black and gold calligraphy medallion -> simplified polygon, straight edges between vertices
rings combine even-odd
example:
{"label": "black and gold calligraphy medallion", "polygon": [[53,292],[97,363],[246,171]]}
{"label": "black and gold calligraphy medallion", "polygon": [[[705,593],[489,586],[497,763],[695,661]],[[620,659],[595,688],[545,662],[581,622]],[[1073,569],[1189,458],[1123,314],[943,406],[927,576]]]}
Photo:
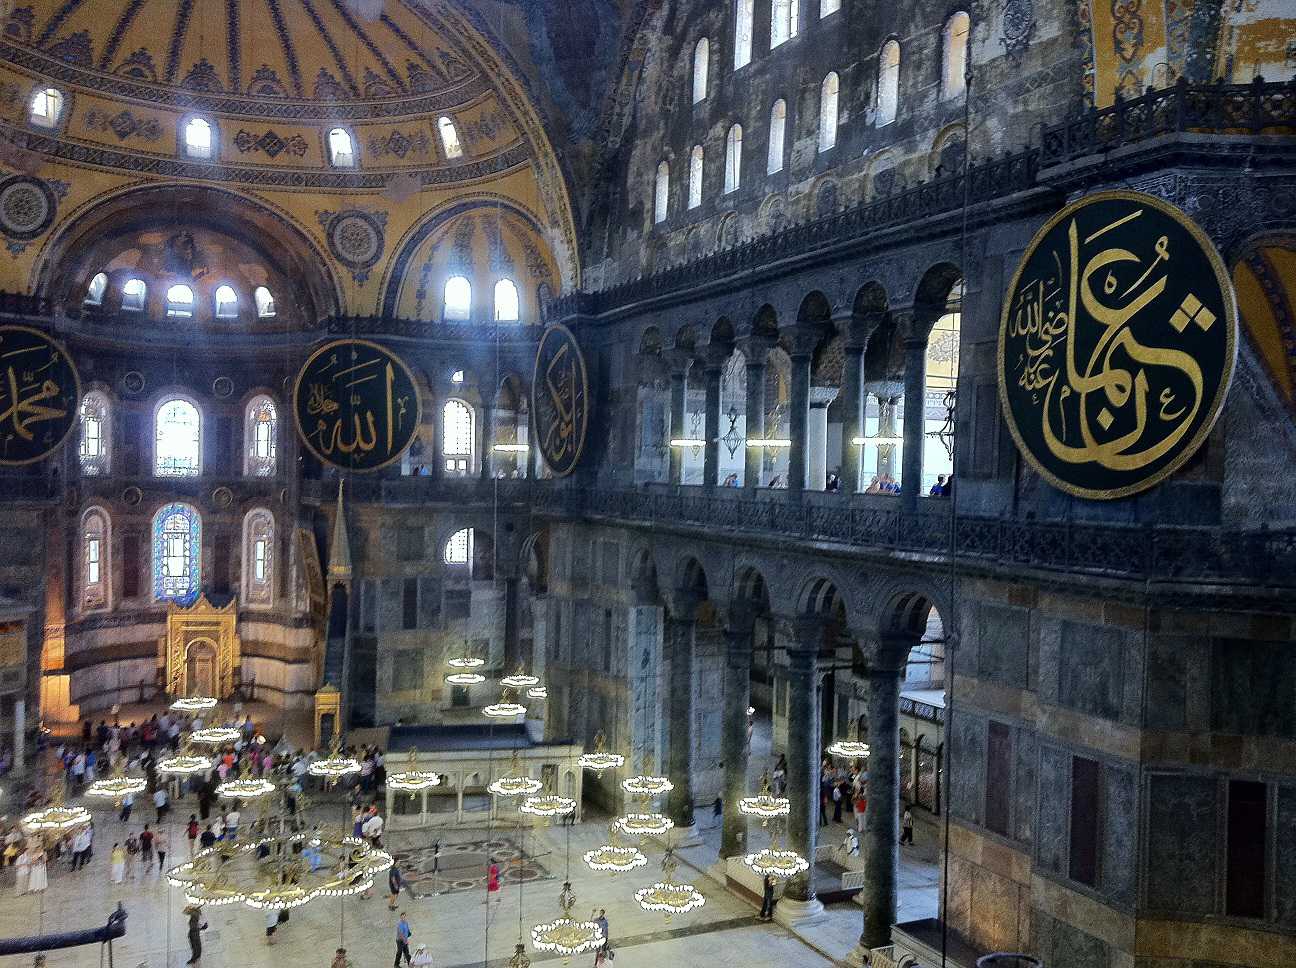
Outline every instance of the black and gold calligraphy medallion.
{"label": "black and gold calligraphy medallion", "polygon": [[77,421],[80,396],[79,375],[65,348],[39,330],[24,326],[0,325],[0,465],[24,465],[45,459],[62,444]]}
{"label": "black and gold calligraphy medallion", "polygon": [[1158,198],[1126,190],[1087,195],[1055,215],[1032,239],[1005,296],[998,343],[1000,398],[1012,436],[1030,464],[1054,486],[1082,498],[1113,499],[1140,492],[1163,481],[1193,455],[1211,430],[1228,391],[1236,358],[1236,308],[1230,277],[1213,244],[1184,212]]}
{"label": "black and gold calligraphy medallion", "polygon": [[578,345],[572,333],[560,324],[551,324],[543,334],[538,347],[532,383],[532,411],[539,450],[547,466],[555,476],[568,476],[575,468],[582,454],[589,417],[590,396],[586,367]]}
{"label": "black and gold calligraphy medallion", "polygon": [[413,375],[401,359],[382,346],[365,340],[343,339],[324,344],[309,357],[296,378],[293,394],[293,410],[298,432],[310,452],[322,461],[346,470],[374,471],[399,460],[414,439],[420,420],[420,401]]}

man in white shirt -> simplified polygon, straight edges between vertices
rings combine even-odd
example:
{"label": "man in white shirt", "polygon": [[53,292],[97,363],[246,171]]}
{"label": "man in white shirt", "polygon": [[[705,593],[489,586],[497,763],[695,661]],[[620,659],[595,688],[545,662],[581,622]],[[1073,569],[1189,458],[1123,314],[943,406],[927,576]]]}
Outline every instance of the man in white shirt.
{"label": "man in white shirt", "polygon": [[375,812],[365,821],[362,827],[362,833],[370,840],[374,847],[378,848],[382,848],[381,838],[384,827],[384,821],[380,814]]}

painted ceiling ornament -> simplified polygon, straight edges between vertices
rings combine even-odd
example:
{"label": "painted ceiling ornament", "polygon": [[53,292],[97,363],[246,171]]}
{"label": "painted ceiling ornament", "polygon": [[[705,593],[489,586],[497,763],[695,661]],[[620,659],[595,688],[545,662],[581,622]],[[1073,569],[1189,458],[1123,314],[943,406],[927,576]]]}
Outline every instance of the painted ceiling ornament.
{"label": "painted ceiling ornament", "polygon": [[1107,500],[1139,493],[1162,482],[1187,462],[1204,442],[1221,410],[1233,376],[1237,350],[1237,312],[1229,273],[1210,239],[1181,209],[1151,195],[1121,190],[1085,195],[1050,219],[1031,240],[1004,299],[998,344],[999,396],[1011,434],[1029,464],[1055,487],[1078,497]]}
{"label": "painted ceiling ornament", "polygon": [[60,181],[47,181],[21,173],[0,180],[0,230],[6,237],[8,251],[14,255],[20,254],[30,242],[46,232],[54,221],[59,200],[66,195],[68,183]]}
{"label": "painted ceiling ornament", "polygon": [[1019,64],[1029,45],[1036,26],[1033,0],[1006,0],[1003,11],[1002,30],[1000,41],[1010,62],[1015,65]]}
{"label": "painted ceiling ornament", "polygon": [[77,420],[81,391],[78,371],[64,347],[39,330],[23,326],[0,326],[0,466],[26,465],[42,460],[58,449],[67,438]]}
{"label": "painted ceiling ornament", "polygon": [[354,281],[361,285],[368,279],[370,270],[381,258],[385,244],[384,233],[387,222],[387,213],[383,211],[371,212],[359,209],[347,209],[339,211],[317,211],[316,215],[324,231],[330,252],[350,270]]}
{"label": "painted ceiling ornament", "polygon": [[537,433],[537,445],[546,464],[555,476],[564,477],[574,471],[582,455],[590,413],[591,396],[585,362],[573,333],[563,325],[555,323],[546,328],[540,340],[533,373],[531,410]]}

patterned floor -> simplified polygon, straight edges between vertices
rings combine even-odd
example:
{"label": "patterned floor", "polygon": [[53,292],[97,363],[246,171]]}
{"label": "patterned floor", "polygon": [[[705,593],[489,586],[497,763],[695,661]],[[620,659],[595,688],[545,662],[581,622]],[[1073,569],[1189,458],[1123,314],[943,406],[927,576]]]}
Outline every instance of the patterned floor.
{"label": "patterned floor", "polygon": [[497,836],[490,839],[453,843],[441,841],[438,864],[432,838],[417,845],[388,844],[403,875],[418,896],[475,891],[485,892],[489,860],[493,858],[499,866],[502,887],[506,890],[510,884],[538,882],[553,879],[554,875],[533,855],[525,852],[512,837]]}

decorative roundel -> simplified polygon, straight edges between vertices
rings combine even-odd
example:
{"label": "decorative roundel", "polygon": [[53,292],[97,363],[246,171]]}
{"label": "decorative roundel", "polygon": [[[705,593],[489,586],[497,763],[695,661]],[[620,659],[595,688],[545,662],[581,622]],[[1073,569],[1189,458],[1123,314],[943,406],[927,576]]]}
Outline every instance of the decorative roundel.
{"label": "decorative roundel", "polygon": [[142,494],[141,489],[135,486],[127,487],[123,492],[122,497],[123,503],[131,507],[139,505],[142,499]]}
{"label": "decorative roundel", "polygon": [[222,486],[215,489],[212,494],[212,502],[215,507],[223,509],[229,508],[233,502],[233,495],[231,490],[227,487]]}
{"label": "decorative roundel", "polygon": [[0,326],[0,465],[16,466],[34,463],[47,457],[61,445],[76,424],[80,403],[80,379],[74,364],[65,349],[42,331],[28,326]]}
{"label": "decorative roundel", "polygon": [[146,385],[144,375],[138,371],[129,371],[122,377],[121,384],[124,391],[130,394],[137,394],[142,393]]}
{"label": "decorative roundel", "polygon": [[328,240],[330,249],[337,258],[353,270],[367,269],[378,261],[384,246],[383,228],[376,219],[367,213],[356,210],[339,213],[329,224]]}
{"label": "decorative roundel", "polygon": [[33,239],[45,232],[53,221],[56,209],[56,199],[50,188],[38,179],[23,175],[15,175],[0,181],[0,228],[10,238],[20,241]]}
{"label": "decorative roundel", "polygon": [[213,381],[212,388],[213,395],[219,398],[227,398],[233,394],[234,386],[232,379],[226,376],[220,376]]}
{"label": "decorative roundel", "polygon": [[533,372],[531,410],[540,453],[553,475],[561,477],[571,474],[581,458],[590,416],[591,395],[584,359],[574,335],[565,326],[555,323],[545,328],[538,347]]}

